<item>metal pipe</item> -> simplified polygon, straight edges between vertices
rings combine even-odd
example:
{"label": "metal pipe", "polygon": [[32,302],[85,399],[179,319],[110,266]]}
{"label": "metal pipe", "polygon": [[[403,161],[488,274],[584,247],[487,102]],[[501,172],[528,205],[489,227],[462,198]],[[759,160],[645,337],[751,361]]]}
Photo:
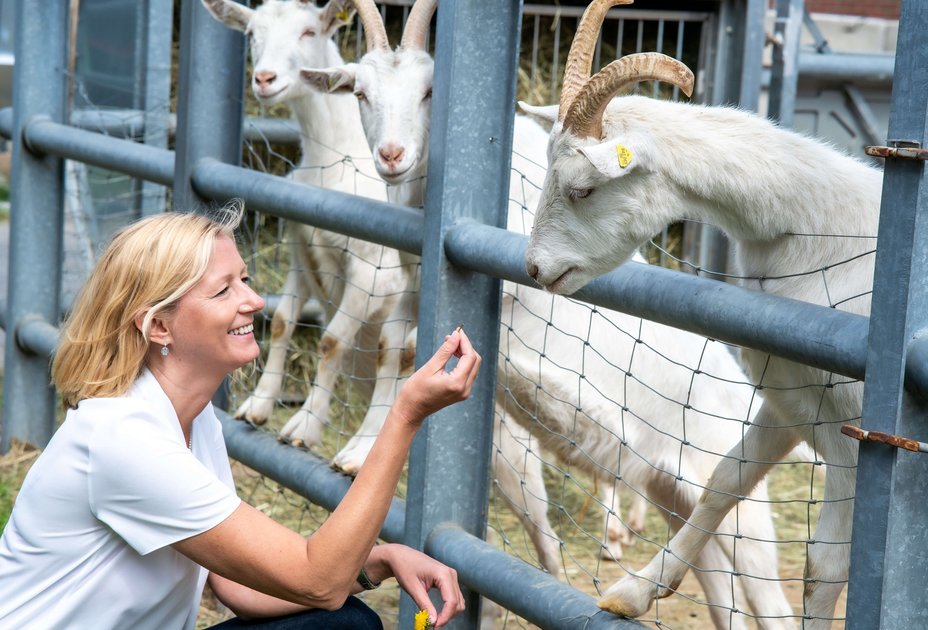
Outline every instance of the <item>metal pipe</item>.
{"label": "metal pipe", "polygon": [[[55,321],[58,315],[61,279],[60,258],[63,248],[64,162],[53,156],[34,154],[26,144],[23,131],[27,123],[39,114],[60,123],[66,119],[66,76],[69,15],[67,2],[40,3],[18,0],[15,5],[15,66],[13,86],[14,114],[8,119],[12,146],[10,189],[11,203],[6,323],[16,328],[26,315],[36,314],[47,321]],[[47,357],[31,355],[11,339],[4,345],[3,404],[0,431],[0,453],[6,452],[14,439],[44,448],[54,432],[56,403],[53,389],[49,386]]]}
{"label": "metal pipe", "polygon": [[214,19],[199,0],[180,0],[180,41],[176,103],[177,125],[175,144],[176,157],[172,200],[175,211],[202,211],[206,209],[205,200],[199,197],[191,180],[191,172],[202,158],[210,158],[237,165],[241,162],[243,108],[245,44],[244,34],[225,27]]}
{"label": "metal pipe", "polygon": [[798,67],[801,78],[809,78],[839,82],[863,82],[888,84],[893,81],[895,60],[894,55],[873,55],[842,53],[830,53],[826,54],[810,53],[800,53]]}
{"label": "metal pipe", "polygon": [[[868,318],[821,306],[763,293],[654,266],[630,263],[598,278],[574,294],[577,299],[739,345],[754,348],[803,363],[856,378],[863,378],[866,363]],[[474,223],[460,222],[452,228],[446,238],[446,254],[455,265],[533,287],[538,287],[524,270],[525,236]]]}
{"label": "metal pipe", "polygon": [[16,326],[15,335],[16,342],[23,351],[35,356],[53,357],[57,347],[59,336],[59,328],[46,321],[44,317],[37,313],[29,313],[20,318]]}
{"label": "metal pipe", "polygon": [[23,131],[23,140],[31,151],[76,160],[165,185],[172,185],[175,159],[173,152],[76,128],[55,122],[44,116],[37,116],[26,122]]}
{"label": "metal pipe", "polygon": [[356,196],[283,179],[279,177],[229,165],[209,158],[198,161],[192,173],[193,186],[199,195],[219,201],[235,198],[241,199],[250,207],[287,219],[297,221],[416,254],[421,252],[424,220],[422,210]]}
{"label": "metal pipe", "polygon": [[602,629],[621,630],[639,629],[645,627],[634,620],[621,618],[598,608],[593,598],[546,573],[464,531],[454,524],[444,523],[432,530],[426,540],[425,551],[431,556],[455,568],[461,582],[539,627],[553,630],[582,628],[586,630]]}
{"label": "metal pipe", "polygon": [[[500,284],[494,277],[456,272],[448,262],[442,241],[455,219],[465,216],[489,225],[506,225],[521,15],[521,0],[494,1],[490,11],[485,0],[460,0],[442,4],[437,15],[433,98],[445,106],[432,110],[429,144],[428,179],[425,194],[426,214],[422,242],[417,341],[417,364],[421,365],[442,343],[445,336],[463,321],[468,322],[470,338],[476,348],[495,348],[499,346]],[[466,532],[483,535],[486,525],[494,420],[496,352],[484,352],[482,368],[489,376],[476,379],[468,399],[438,412],[418,435],[411,450],[407,488],[408,503],[405,544],[423,549],[428,535],[438,524],[451,519]],[[462,588],[467,610],[445,626],[450,630],[478,627],[481,604],[477,592]],[[400,626],[411,624],[417,608],[409,597],[400,598]],[[484,64],[473,64],[489,50],[497,51]]]}
{"label": "metal pipe", "polygon": [[[257,430],[248,422],[236,420],[223,411],[216,408],[216,413],[222,425],[225,440],[229,455],[247,466],[268,477],[329,511],[334,511],[350,487],[352,478],[332,469],[329,462],[312,453],[295,448],[280,442],[272,432]],[[389,542],[401,542],[405,525],[405,501],[394,497],[382,530],[380,537]]]}
{"label": "metal pipe", "polygon": [[[70,125],[74,127],[124,139],[142,139],[147,131],[145,119],[146,113],[140,110],[127,109],[115,110],[82,109],[71,112]],[[276,144],[299,146],[301,141],[299,125],[294,120],[279,118],[255,117],[247,117],[243,124],[242,131],[244,139],[250,142],[263,141]],[[0,136],[10,139],[12,134],[12,126],[13,112],[11,107],[0,108]],[[176,114],[167,114],[167,135],[173,138],[176,131]]]}
{"label": "metal pipe", "polygon": [[906,385],[909,392],[923,400],[928,399],[928,330],[915,337],[910,343],[907,350],[905,370],[906,374]]}

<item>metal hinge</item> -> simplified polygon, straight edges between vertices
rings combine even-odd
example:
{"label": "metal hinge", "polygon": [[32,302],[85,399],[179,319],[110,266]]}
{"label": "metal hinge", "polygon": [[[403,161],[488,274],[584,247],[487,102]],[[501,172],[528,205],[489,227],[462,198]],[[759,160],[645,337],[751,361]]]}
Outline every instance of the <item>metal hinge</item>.
{"label": "metal hinge", "polygon": [[842,425],[841,430],[842,433],[859,441],[865,441],[881,443],[915,452],[928,452],[928,444],[911,439],[876,431],[868,431],[852,425]]}
{"label": "metal hinge", "polygon": [[875,157],[884,158],[922,160],[928,160],[928,149],[923,149],[919,142],[903,140],[889,140],[890,146],[865,146],[864,150],[867,155]]}

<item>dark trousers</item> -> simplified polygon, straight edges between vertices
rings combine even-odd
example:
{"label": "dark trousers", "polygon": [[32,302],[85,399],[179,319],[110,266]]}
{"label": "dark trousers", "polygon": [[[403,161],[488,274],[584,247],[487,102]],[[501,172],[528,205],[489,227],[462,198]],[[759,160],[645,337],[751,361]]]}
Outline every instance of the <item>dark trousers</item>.
{"label": "dark trousers", "polygon": [[316,609],[281,617],[247,620],[234,618],[211,627],[223,630],[246,628],[254,630],[383,630],[382,622],[377,614],[358,598],[352,596],[347,600],[342,608],[332,611]]}

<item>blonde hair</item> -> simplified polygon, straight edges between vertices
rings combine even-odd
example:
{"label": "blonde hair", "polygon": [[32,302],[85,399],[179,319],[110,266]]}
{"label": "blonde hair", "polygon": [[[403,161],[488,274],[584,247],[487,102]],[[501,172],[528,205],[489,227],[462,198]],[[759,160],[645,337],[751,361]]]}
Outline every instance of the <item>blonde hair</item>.
{"label": "blonde hair", "polygon": [[[124,394],[142,371],[148,351],[152,318],[169,314],[182,296],[201,279],[209,262],[217,236],[234,237],[234,231],[240,223],[243,210],[241,203],[235,202],[208,216],[202,214],[169,212],[145,218],[120,230],[109,243],[77,297],[72,310],[63,326],[58,348],[52,364],[52,381],[58,390],[66,407],[73,408],[82,400],[93,397],[114,397]],[[147,310],[140,329],[135,325],[136,316]]]}

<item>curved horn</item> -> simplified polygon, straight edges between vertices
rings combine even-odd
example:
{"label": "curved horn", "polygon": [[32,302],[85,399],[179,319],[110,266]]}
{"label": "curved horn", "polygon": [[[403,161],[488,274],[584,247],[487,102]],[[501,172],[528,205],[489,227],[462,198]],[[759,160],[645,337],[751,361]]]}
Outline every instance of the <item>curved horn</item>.
{"label": "curved horn", "polygon": [[583,87],[570,106],[564,119],[563,129],[572,128],[575,135],[582,137],[594,137],[598,139],[602,137],[602,119],[605,108],[618,90],[630,84],[648,80],[658,80],[677,86],[689,97],[692,93],[695,78],[692,71],[682,62],[660,53],[651,52],[628,55],[612,62],[591,78]]}
{"label": "curved horn", "polygon": [[354,5],[365,32],[368,52],[380,49],[385,50],[389,50],[389,44],[384,24],[378,9],[372,0],[351,0]]}
{"label": "curved horn", "polygon": [[437,7],[437,0],[416,0],[407,19],[400,46],[407,50],[425,50],[430,23]]}
{"label": "curved horn", "polygon": [[631,4],[634,0],[594,0],[585,10],[578,25],[577,31],[571,44],[565,66],[558,118],[562,121],[577,94],[590,77],[591,71],[592,59],[596,43],[605,15],[611,7],[620,4]]}

